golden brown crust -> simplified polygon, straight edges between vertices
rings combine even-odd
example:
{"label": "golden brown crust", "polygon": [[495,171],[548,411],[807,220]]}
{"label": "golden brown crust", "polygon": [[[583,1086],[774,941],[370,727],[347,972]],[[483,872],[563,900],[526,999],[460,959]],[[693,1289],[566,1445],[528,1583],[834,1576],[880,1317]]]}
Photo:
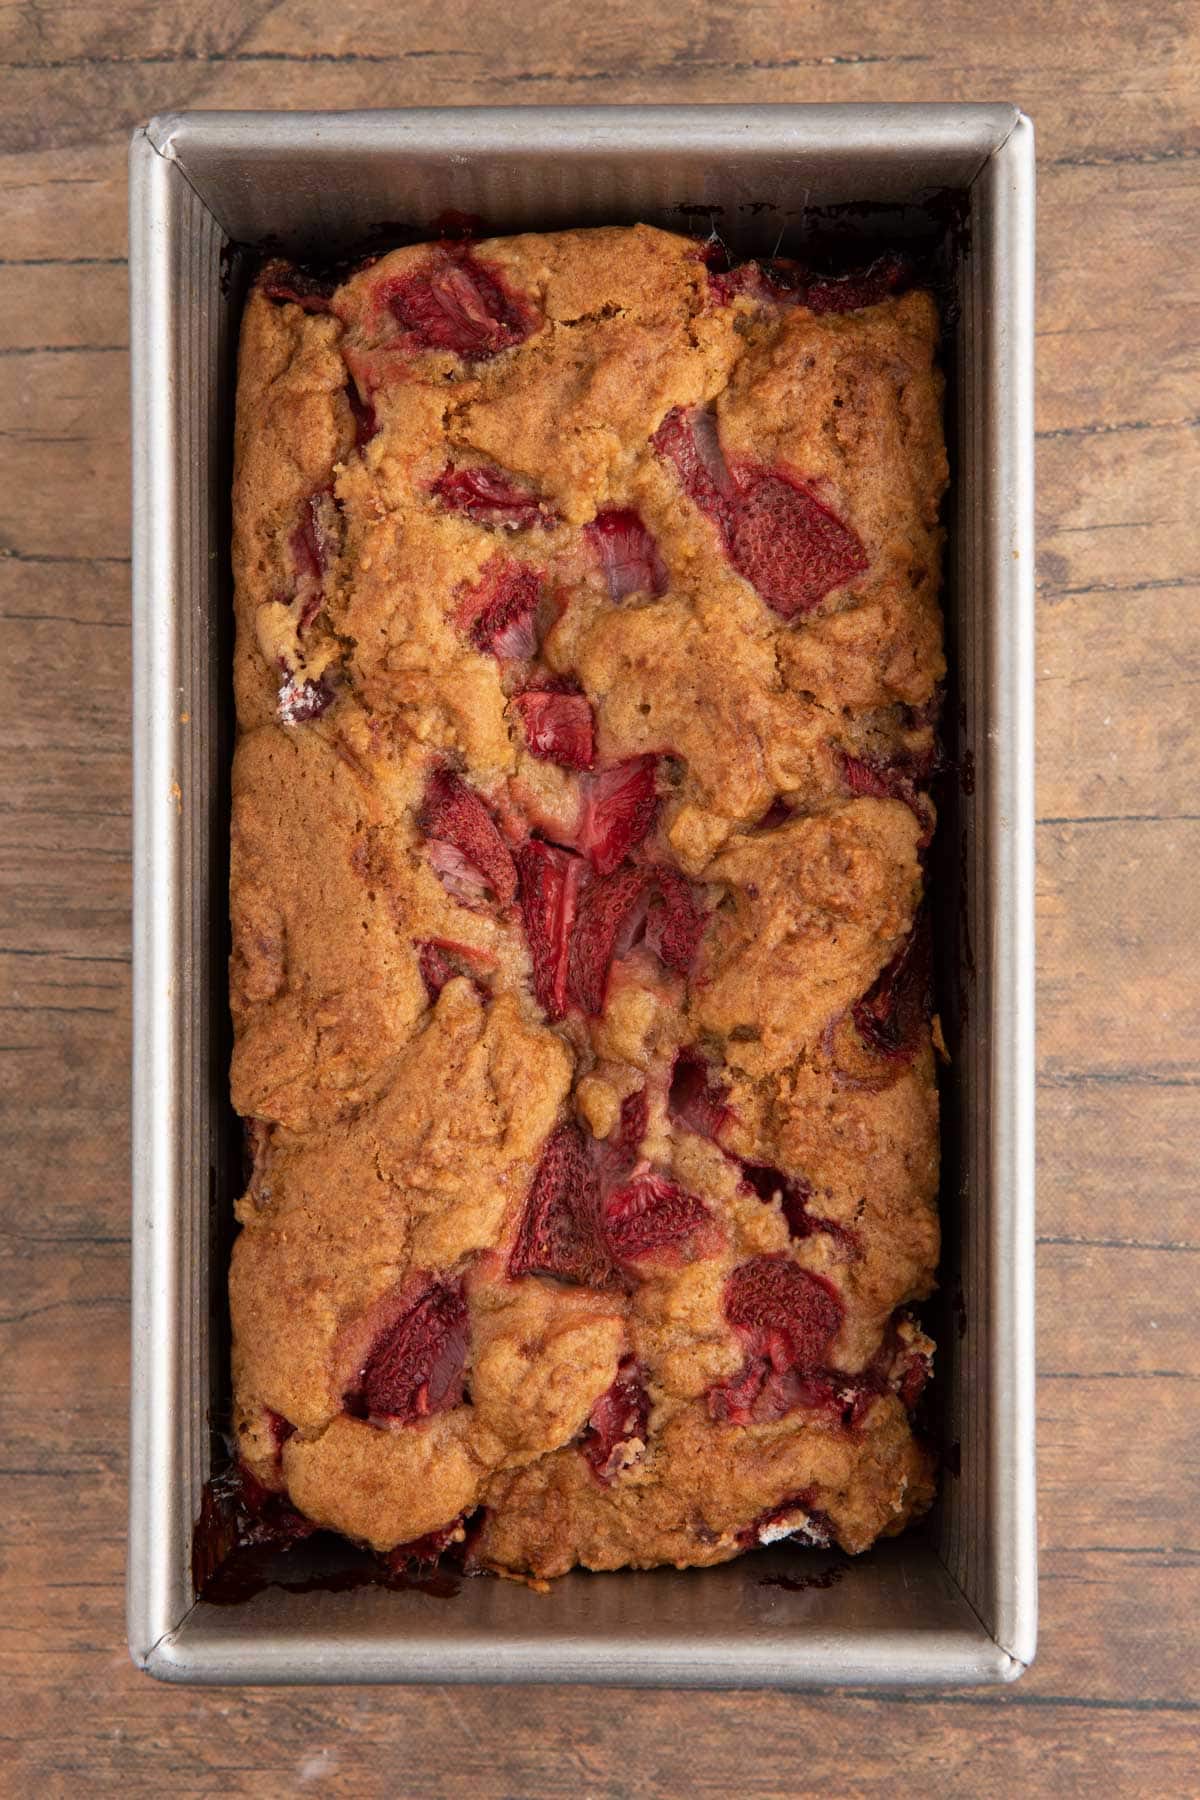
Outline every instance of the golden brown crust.
{"label": "golden brown crust", "polygon": [[[387,1552],[485,1508],[475,1554],[504,1573],[719,1562],[792,1529],[858,1551],[925,1508],[932,1476],[906,1412],[933,1348],[899,1309],[930,1293],[937,1256],[937,1115],[929,1021],[915,997],[940,653],[938,503],[946,480],[933,302],[916,291],[841,315],[760,290],[714,288],[691,241],[641,227],[398,250],[303,309],[260,282],[247,303],[240,360],[234,511],[239,739],[233,777],[233,1092],[255,1152],[231,1273],[236,1421],[241,1455],[256,1479],[318,1522]],[[791,493],[833,543],[821,592],[794,602],[757,572],[779,533],[747,524],[754,498]],[[731,1299],[739,1279],[785,1266],[822,1325],[756,1338]],[[580,908],[547,975],[529,844],[567,871]],[[537,753],[525,709],[533,693],[578,696],[593,737],[573,753]],[[641,826],[605,860],[605,777],[643,781]],[[710,460],[698,478],[667,441],[679,419]]]}

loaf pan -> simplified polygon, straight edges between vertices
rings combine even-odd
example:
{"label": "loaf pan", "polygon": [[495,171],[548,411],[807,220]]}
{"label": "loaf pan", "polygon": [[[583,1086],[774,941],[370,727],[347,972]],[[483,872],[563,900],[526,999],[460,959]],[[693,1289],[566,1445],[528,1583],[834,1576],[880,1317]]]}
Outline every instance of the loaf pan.
{"label": "loaf pan", "polygon": [[[1009,1681],[1031,1660],[1036,1627],[1033,1347],[1033,695],[1032,430],[1033,148],[1030,122],[1008,105],[450,109],[335,114],[207,113],[160,116],[135,133],[130,151],[134,478],[135,926],[132,1431],[127,1629],[134,1662],[158,1677],[185,1682],[509,1681],[698,1686],[899,1686]],[[225,1263],[238,1164],[226,1078],[226,851],[232,718],[228,501],[232,385],[243,246],[328,257],[417,232],[449,210],[483,216],[492,232],[640,221],[721,235],[738,254],[797,253],[814,234],[836,230],[851,241],[942,231],[951,487],[946,598],[950,676],[946,715],[952,777],[940,799],[938,999],[952,1058],[944,1084],[944,1227],[936,1423],[945,1453],[940,1500],[924,1526],[812,1581],[815,1553],[777,1548],[710,1571],[568,1575],[546,1595],[497,1579],[464,1580],[455,1592],[265,1588],[236,1606],[195,1599],[191,1542],[228,1404]]]}

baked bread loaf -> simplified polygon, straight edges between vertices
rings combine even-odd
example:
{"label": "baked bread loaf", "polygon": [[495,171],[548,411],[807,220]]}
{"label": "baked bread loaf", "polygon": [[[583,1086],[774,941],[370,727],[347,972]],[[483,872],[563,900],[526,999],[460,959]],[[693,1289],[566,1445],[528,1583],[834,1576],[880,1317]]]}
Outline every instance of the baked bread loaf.
{"label": "baked bread loaf", "polygon": [[713,1564],[789,1534],[856,1552],[908,1523],[932,1498],[932,1464],[909,1422],[933,1349],[906,1309],[934,1286],[938,1149],[923,878],[941,675],[939,501],[945,485],[935,304],[890,260],[838,281],[778,263],[719,270],[693,240],[638,226],[406,247],[332,284],[275,263],[250,292],[241,339],[234,508],[237,721],[232,827],[232,1090],[252,1154],[231,1273],[236,1432],[246,1479],[295,1521],[334,1530],[402,1562],[468,1536],[474,1565],[542,1579],[572,1568]]}

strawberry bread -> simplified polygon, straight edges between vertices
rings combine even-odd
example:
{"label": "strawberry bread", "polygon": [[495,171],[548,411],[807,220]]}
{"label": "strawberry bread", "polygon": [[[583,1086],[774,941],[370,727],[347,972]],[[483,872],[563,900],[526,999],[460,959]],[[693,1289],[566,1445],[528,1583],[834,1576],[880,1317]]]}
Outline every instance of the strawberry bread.
{"label": "strawberry bread", "polygon": [[250,1168],[231,1271],[236,1432],[246,1489],[299,1533],[322,1526],[402,1562],[466,1540],[474,1566],[541,1579],[572,1568],[714,1564],[788,1535],[857,1552],[918,1516],[932,1498],[932,1464],[910,1421],[933,1351],[910,1311],[934,1286],[938,1144],[923,879],[941,676],[939,501],[946,481],[933,301],[890,259],[838,280],[779,263],[720,269],[693,240],[638,226],[402,248],[331,283],[276,262],[254,283],[242,326],[234,499],[238,721],[232,828],[233,1103],[246,1121]]}

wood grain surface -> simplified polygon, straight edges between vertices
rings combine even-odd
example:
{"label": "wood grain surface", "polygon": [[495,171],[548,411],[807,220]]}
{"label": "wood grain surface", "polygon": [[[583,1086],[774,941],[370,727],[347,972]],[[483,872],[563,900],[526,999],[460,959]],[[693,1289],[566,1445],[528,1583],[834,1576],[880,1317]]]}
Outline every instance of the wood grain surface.
{"label": "wood grain surface", "polygon": [[[1200,544],[1197,533],[1200,296],[1198,15],[1193,2],[902,6],[890,0],[544,3],[186,0],[9,0],[0,11],[0,445],[0,744],[0,1083],[0,1380],[2,1791],[23,1796],[109,1792],[234,1795],[605,1796],[1193,1794],[1200,1790],[1200,1565],[1195,1144],[1200,1136],[1200,802]],[[126,1456],[130,826],[125,151],[131,126],[166,108],[575,101],[1016,100],[1039,128],[1039,383],[1040,1457],[1043,1627],[1038,1664],[1016,1689],[922,1697],[470,1689],[172,1692],[135,1673],[125,1655],[122,1609]]]}

